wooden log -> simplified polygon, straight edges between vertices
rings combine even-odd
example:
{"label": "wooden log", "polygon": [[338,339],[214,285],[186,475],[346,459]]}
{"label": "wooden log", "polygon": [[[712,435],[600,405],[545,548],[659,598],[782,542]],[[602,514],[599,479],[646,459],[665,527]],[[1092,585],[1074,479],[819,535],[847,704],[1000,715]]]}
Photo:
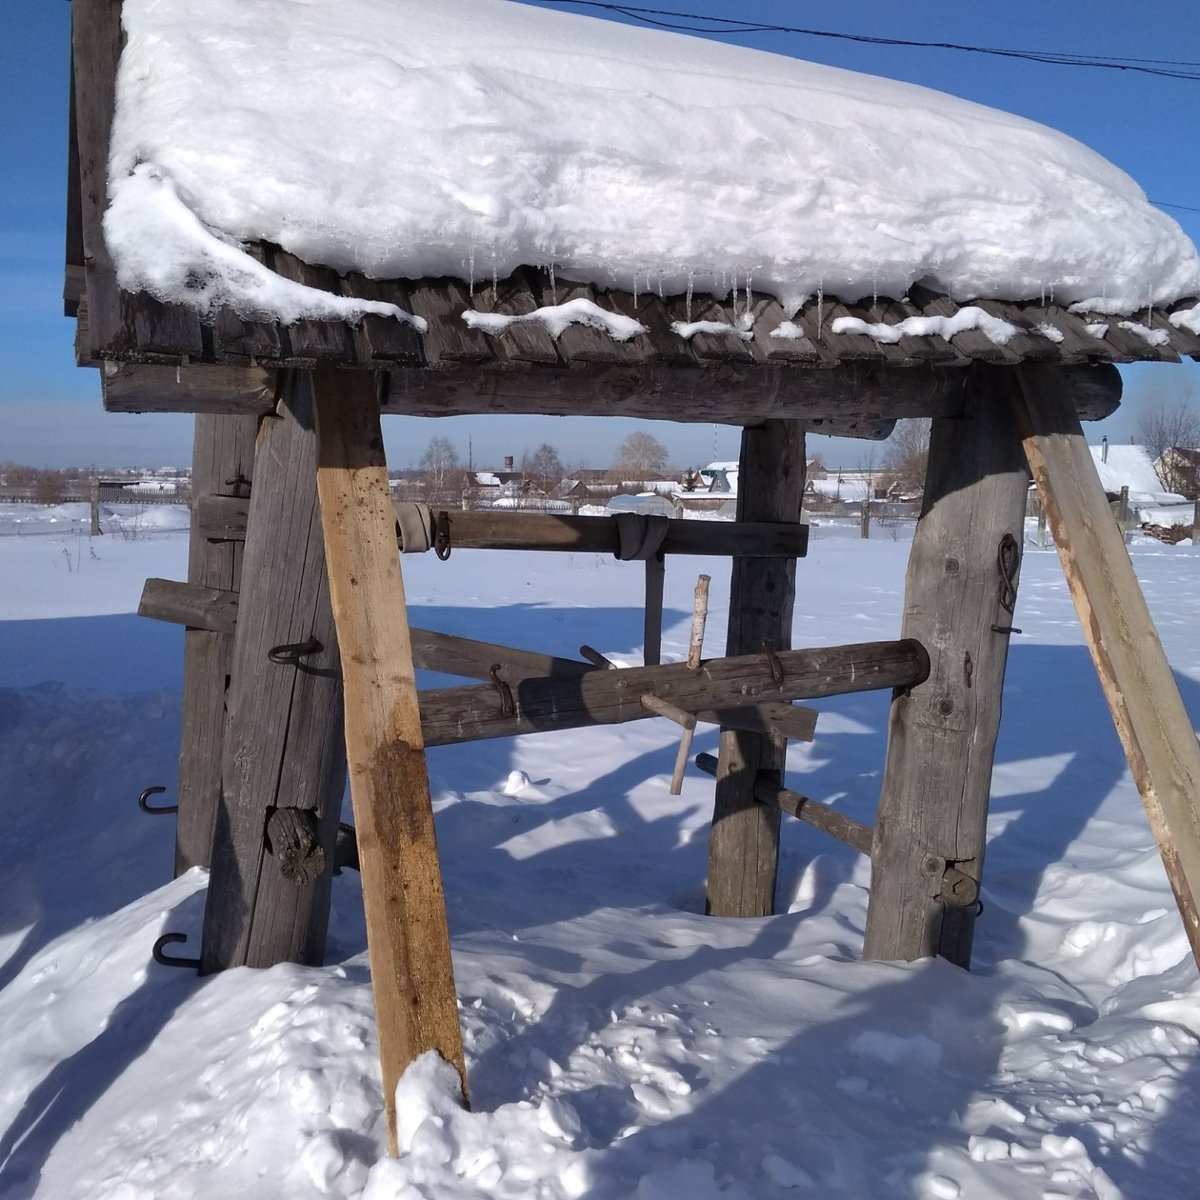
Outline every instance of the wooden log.
{"label": "wooden log", "polygon": [[[589,663],[413,627],[410,630],[414,663],[418,668],[475,679],[490,679],[493,666],[499,664],[507,679],[534,677],[554,677],[573,678],[594,668]],[[141,616],[230,635],[236,629],[239,598],[237,591],[206,587],[151,577],[145,583],[138,610]]]}
{"label": "wooden log", "polygon": [[[176,826],[175,872],[176,876],[196,865],[210,867],[216,816],[220,802],[224,728],[244,542],[214,542],[199,534],[196,506],[192,505],[188,581],[207,598],[204,606],[189,613],[185,622],[189,627],[184,636],[184,680],[181,721],[183,731],[178,770],[178,814]],[[193,496],[211,493],[229,496],[248,492],[253,466],[257,421],[252,417],[199,415],[195,419],[192,482]],[[219,628],[213,629],[212,608],[224,609]],[[150,591],[156,581],[148,580],[146,587]],[[231,610],[227,596],[235,598]]]}
{"label": "wooden log", "polygon": [[[870,855],[872,848],[872,828],[845,816],[830,806],[781,787],[768,773],[758,776],[754,786],[754,795],[757,802],[768,807],[774,807],[836,838],[863,854]],[[701,753],[696,758],[696,766],[710,775],[716,775],[719,761],[715,755]]]}
{"label": "wooden log", "polygon": [[[511,685],[531,678],[574,679],[595,668],[614,670],[616,665],[592,650],[599,662],[571,660],[410,626],[414,665],[421,669],[488,680],[498,665],[500,676]],[[230,635],[236,627],[238,593],[161,579],[147,579],[137,612],[146,617]],[[818,714],[815,710],[783,702],[764,701],[756,704],[737,703],[717,709],[700,709],[695,715],[701,723],[716,724],[803,741],[812,741]],[[585,658],[590,647],[580,648]]]}
{"label": "wooden log", "polygon": [[1029,461],[1097,672],[1159,849],[1195,957],[1200,964],[1200,799],[1200,753],[1192,720],[1183,703],[1121,535],[1111,518],[1096,468],[1058,371],[1030,366],[1016,369],[1020,387],[1011,397]]}
{"label": "wooden log", "polygon": [[[444,511],[452,549],[497,549],[616,554],[620,546],[616,523],[612,517],[455,510]],[[765,522],[710,522],[669,518],[661,552],[686,555],[803,556],[807,553],[808,526]],[[199,523],[203,535],[210,538],[233,539],[245,536],[246,505],[235,498],[213,496],[199,500]],[[441,521],[444,510],[434,510]]]}
{"label": "wooden log", "polygon": [[[778,857],[779,816],[754,802],[754,782],[760,770],[782,772],[786,741],[780,737],[726,727],[720,734],[720,758],[708,858],[707,911],[716,916],[761,916],[773,913]],[[805,436],[802,423],[771,420],[762,426],[745,430],[742,434],[737,521],[799,522],[805,479]],[[790,649],[795,585],[795,558],[733,558],[726,653],[731,656],[746,655],[769,647],[776,653]]]}
{"label": "wooden log", "polygon": [[647,717],[640,698],[650,691],[707,722],[729,709],[744,710],[765,701],[805,699],[883,688],[908,686],[924,678],[929,666],[922,645],[910,640],[780,652],[776,657],[783,677],[778,681],[764,654],[710,660],[698,671],[691,671],[685,662],[612,671],[597,669],[573,679],[526,679],[511,685],[512,711],[506,713],[504,697],[496,687],[475,685],[422,692],[420,701],[426,744],[431,746],[550,730],[619,723]]}
{"label": "wooden log", "polygon": [[466,1094],[465,1070],[447,923],[405,605],[375,388],[369,375],[318,368],[313,383],[319,446],[318,485],[331,592],[340,644],[345,685],[345,730],[389,1134],[389,1152],[397,1153],[394,1091],[404,1069],[425,1050],[435,1050],[458,1070]]}
{"label": "wooden log", "polygon": [[[328,864],[332,863],[345,779],[339,658],[327,586],[316,489],[316,446],[311,421],[311,390],[305,375],[296,375],[278,417],[266,421],[256,454],[249,530],[245,546],[224,743],[221,801],[217,816],[201,958],[203,973],[241,965],[265,967],[285,960],[317,965],[322,961],[328,917],[331,866],[312,883],[299,889],[286,879],[266,845],[265,830],[270,810],[287,807],[313,811]],[[304,655],[281,653],[280,647],[319,646]]]}
{"label": "wooden log", "polygon": [[909,561],[902,634],[920,640],[930,652],[931,675],[924,683],[897,693],[892,704],[880,803],[875,824],[872,877],[864,954],[875,959],[912,959],[935,954],[969,967],[974,911],[947,903],[945,868],[953,865],[977,881],[982,877],[988,798],[1023,536],[1027,472],[1005,394],[1016,382],[1007,369],[977,365],[968,417],[933,422],[924,502]]}
{"label": "wooden log", "polygon": [[694,601],[687,662],[689,668],[695,670],[700,666],[702,659],[703,642],[707,619],[711,577],[702,573],[698,578],[694,594]]}

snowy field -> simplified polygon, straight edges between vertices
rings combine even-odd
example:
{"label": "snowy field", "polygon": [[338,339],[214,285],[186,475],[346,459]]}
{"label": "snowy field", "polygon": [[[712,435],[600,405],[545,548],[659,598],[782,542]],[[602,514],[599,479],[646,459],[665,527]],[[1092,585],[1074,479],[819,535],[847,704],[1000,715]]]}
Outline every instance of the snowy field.
{"label": "snowy field", "polygon": [[[1005,1200],[1174,1200],[1197,1195],[1200,988],[1167,884],[1087,656],[1054,552],[1027,546],[997,765],[976,972],[968,975],[938,960],[902,965],[859,962],[868,883],[867,862],[797,821],[785,825],[778,917],[724,922],[701,916],[711,779],[690,769],[681,797],[667,794],[678,734],[666,720],[439,749],[429,753],[474,1111],[456,1109],[434,1064],[422,1060],[400,1085],[402,1157],[387,1161],[357,875],[336,879],[328,967],[233,971],[208,979],[152,964],[149,949],[162,931],[182,931],[196,953],[206,880],[200,871],[170,882],[173,819],[140,815],[134,798],[145,785],[165,784],[172,799],[179,732],[181,631],[133,616],[144,576],[184,577],[187,536],[166,529],[182,510],[143,512],[138,526],[89,541],[75,513],[0,513],[0,775],[4,859],[0,882],[0,1194],[6,1200],[162,1200],[208,1198],[772,1200],[785,1197]],[[641,570],[597,557],[460,552],[404,561],[419,624],[571,656],[584,641],[625,662],[639,661]],[[798,580],[797,646],[896,637],[907,545],[884,530],[869,543],[818,528]],[[886,694],[822,701],[816,741],[790,751],[788,785],[870,822],[883,758]],[[1200,643],[1195,634],[1200,553],[1142,542],[1132,552],[1190,711],[1200,721]],[[727,599],[715,561],[669,560],[665,656],[683,657],[696,573],[714,573],[709,653],[719,652]],[[712,730],[697,735],[696,750],[716,748]]]}

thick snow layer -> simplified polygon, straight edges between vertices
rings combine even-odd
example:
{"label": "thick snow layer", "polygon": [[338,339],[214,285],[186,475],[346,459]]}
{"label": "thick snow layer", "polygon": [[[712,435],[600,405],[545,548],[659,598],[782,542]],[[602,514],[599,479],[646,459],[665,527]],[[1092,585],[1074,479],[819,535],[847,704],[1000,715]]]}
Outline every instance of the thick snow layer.
{"label": "thick snow layer", "polygon": [[627,290],[755,289],[775,293],[789,310],[820,289],[848,300],[875,293],[898,296],[919,280],[959,298],[1048,296],[1122,313],[1200,293],[1200,260],[1188,239],[1124,173],[1068,137],[1019,118],[921,88],[735,47],[494,0],[256,0],[251,18],[242,0],[126,0],[105,229],[123,286],[206,308],[216,302],[285,318],[382,310],[273,280],[236,245],[265,238],[310,261],[382,277],[448,275],[488,280],[526,263]]}
{"label": "thick snow layer", "polygon": [[1147,496],[1161,496],[1163,488],[1149,453],[1144,446],[1115,444],[1110,443],[1106,446],[1091,446],[1090,449],[1105,492],[1119,493],[1122,487],[1129,487],[1132,493],[1140,493]]}
{"label": "thick snow layer", "polygon": [[[431,750],[429,760],[473,1108],[459,1109],[445,1065],[419,1058],[398,1087],[400,1158],[387,1159],[358,875],[335,877],[327,966],[197,975],[153,964],[149,950],[161,932],[187,933],[181,955],[198,949],[206,876],[197,871],[170,882],[174,821],[139,814],[134,797],[147,784],[175,785],[182,631],[133,616],[144,577],[186,575],[185,536],[87,538],[75,531],[0,538],[0,810],[5,851],[0,878],[0,1193],[7,1200],[600,1200],[917,1200],[1177,1200],[1194,1195],[1200,1143],[1200,983],[1150,831],[1116,739],[1054,550],[1026,547],[993,786],[986,874],[972,974],[942,963],[860,963],[869,863],[792,819],[783,826],[778,917],[716,921],[701,912],[713,781],[690,769],[678,798],[667,790],[680,731],[665,719]],[[641,661],[640,567],[603,556],[466,552],[405,558],[407,593],[422,625],[571,656],[584,641],[621,664]],[[793,641],[804,646],[895,637],[902,611],[907,539],[895,528],[860,542],[856,523],[814,527]],[[890,695],[869,693],[822,700],[815,741],[789,747],[787,784],[863,822],[874,820]],[[1195,637],[1195,552],[1135,538],[1130,550],[1190,712],[1200,719],[1200,644]],[[707,653],[717,651],[727,622],[728,589],[709,559],[673,558],[667,571],[664,658],[686,656],[696,573],[713,572]],[[713,751],[716,731],[701,727],[695,749]]]}

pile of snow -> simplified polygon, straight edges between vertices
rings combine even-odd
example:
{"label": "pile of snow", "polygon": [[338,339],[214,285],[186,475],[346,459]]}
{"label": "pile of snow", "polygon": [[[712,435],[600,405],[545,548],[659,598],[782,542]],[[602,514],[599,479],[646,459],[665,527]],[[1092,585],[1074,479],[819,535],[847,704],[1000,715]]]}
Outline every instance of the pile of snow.
{"label": "pile of snow", "polygon": [[[444,1066],[419,1059],[398,1089],[401,1158],[387,1160],[358,875],[335,877],[327,967],[240,970],[206,978],[153,964],[149,950],[163,931],[187,933],[182,955],[198,949],[206,877],[197,871],[171,883],[173,820],[139,814],[134,797],[149,783],[173,784],[178,742],[182,631],[132,616],[144,576],[185,576],[187,538],[95,539],[70,571],[74,537],[0,538],[0,810],[6,855],[0,878],[0,1195],[27,1200],[204,1200],[221,1195],[283,1200],[783,1200],[789,1197],[1152,1200],[1192,1196],[1200,1147],[1200,983],[1149,828],[1108,716],[1055,553],[1026,549],[994,781],[987,869],[972,975],[941,962],[859,963],[869,872],[867,860],[795,820],[783,826],[778,917],[720,921],[702,915],[712,779],[689,769],[681,797],[668,792],[680,732],[665,719],[443,748],[428,754],[473,1109],[459,1110]],[[570,656],[584,641],[623,664],[641,659],[640,567],[603,556],[470,552],[405,559],[408,593],[420,624]],[[906,544],[825,536],[823,525],[811,542],[793,641],[808,646],[893,637],[901,624]],[[865,823],[874,819],[890,696],[871,692],[821,701],[816,740],[788,747],[788,784]],[[1200,718],[1200,644],[1194,636],[1194,559],[1190,550],[1134,543],[1133,558],[1192,716]],[[717,651],[729,616],[727,586],[710,559],[671,558],[666,577],[665,659],[686,656],[695,574],[713,574],[707,653]],[[712,752],[717,733],[701,726],[694,748]]]}
{"label": "pile of snow", "polygon": [[105,231],[122,285],[205,309],[217,303],[288,319],[400,310],[326,295],[273,276],[238,247],[266,239],[309,261],[381,277],[459,276],[484,284],[524,263],[625,290],[771,292],[791,311],[812,294],[901,296],[917,280],[963,299],[1044,297],[1122,313],[1200,293],[1200,260],[1191,242],[1129,177],[1078,142],[1034,123],[923,88],[731,46],[495,0],[257,0],[251,20],[242,0],[126,0]]}

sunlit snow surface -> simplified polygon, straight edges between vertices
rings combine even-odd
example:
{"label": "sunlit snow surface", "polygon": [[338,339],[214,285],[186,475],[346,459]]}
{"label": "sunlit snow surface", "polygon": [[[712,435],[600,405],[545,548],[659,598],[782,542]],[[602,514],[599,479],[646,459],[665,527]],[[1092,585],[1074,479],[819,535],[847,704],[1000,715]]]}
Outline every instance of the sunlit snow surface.
{"label": "sunlit snow surface", "polygon": [[[973,974],[940,963],[859,963],[869,871],[864,859],[795,820],[784,825],[778,917],[721,922],[701,915],[712,779],[689,768],[681,797],[668,794],[679,731],[664,720],[434,749],[429,760],[474,1111],[460,1112],[437,1062],[419,1061],[400,1086],[400,1159],[382,1158],[384,1129],[357,874],[336,877],[327,967],[232,971],[210,978],[152,964],[149,949],[160,932],[186,932],[185,955],[198,948],[205,877],[170,880],[174,820],[139,814],[136,793],[161,782],[172,799],[179,734],[181,631],[133,615],[144,577],[186,574],[186,536],[163,531],[175,511],[148,509],[98,538],[52,531],[77,512],[11,505],[0,523],[0,817],[4,830],[0,894],[0,1195],[6,1200],[785,1200],[1179,1200],[1193,1195],[1200,1152],[1200,985],[1141,805],[1130,781],[1054,553],[1027,542],[992,798],[988,860]],[[641,567],[598,556],[466,551],[403,561],[414,618],[426,626],[571,656],[584,641],[621,663],[640,661]],[[795,645],[893,638],[900,626],[907,532],[877,523],[864,543],[853,524],[817,527],[799,574]],[[870,823],[883,759],[889,696],[881,692],[822,700],[815,742],[789,749],[788,785]],[[1196,552],[1138,540],[1132,555],[1191,714],[1200,717],[1200,646],[1195,637]],[[727,589],[711,560],[672,557],[667,569],[664,657],[685,656],[696,574],[713,574],[707,653],[717,652],[726,621]],[[702,726],[694,749],[712,752],[716,734]]]}
{"label": "sunlit snow surface", "polygon": [[235,244],[265,238],[309,261],[384,277],[453,276],[489,280],[522,264],[555,266],[563,275],[634,290],[746,289],[775,293],[789,309],[817,290],[849,300],[872,294],[899,296],[918,280],[963,299],[1048,297],[1124,313],[1200,293],[1200,263],[1189,240],[1121,171],[1069,138],[1022,119],[913,86],[716,43],[493,0],[255,0],[252,17],[243,0],[126,0],[106,231],[122,284],[206,308],[217,302],[284,317],[348,315],[353,309],[264,274]]}

